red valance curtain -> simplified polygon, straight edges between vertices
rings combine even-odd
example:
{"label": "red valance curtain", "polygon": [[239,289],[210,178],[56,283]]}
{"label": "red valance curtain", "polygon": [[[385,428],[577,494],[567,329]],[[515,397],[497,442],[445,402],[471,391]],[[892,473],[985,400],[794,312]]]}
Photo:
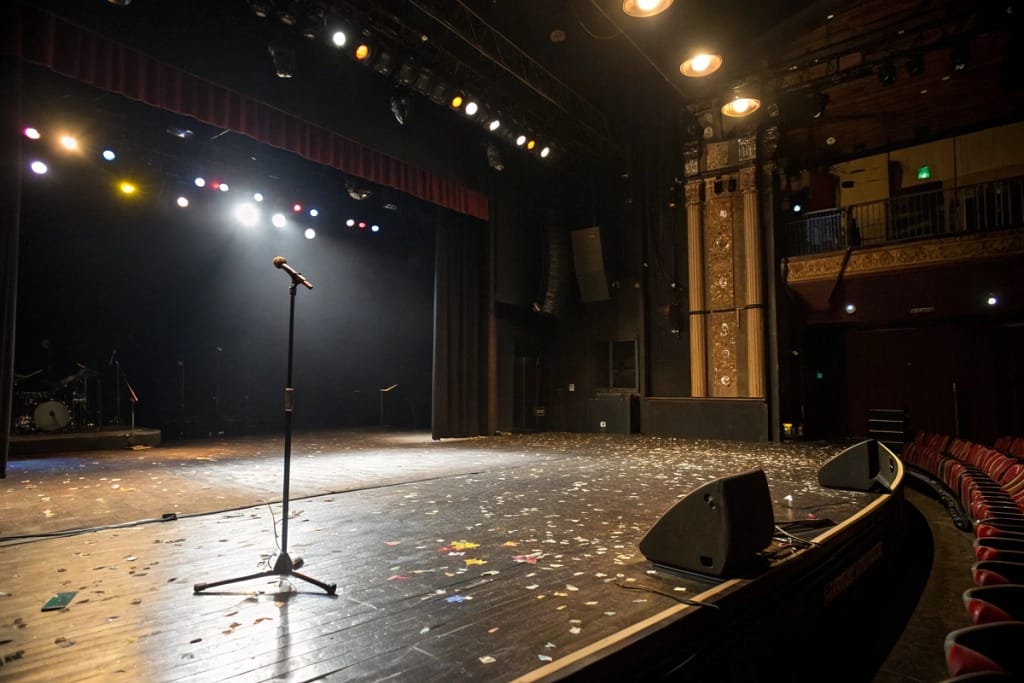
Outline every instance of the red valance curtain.
{"label": "red valance curtain", "polygon": [[19,4],[13,8],[13,21],[7,22],[4,50],[20,58],[102,90],[112,92],[222,128],[233,130],[259,141],[378,184],[390,187],[435,204],[479,219],[488,220],[488,201],[485,195],[361,145],[342,136],[239,93],[189,74],[137,51],[53,16]]}

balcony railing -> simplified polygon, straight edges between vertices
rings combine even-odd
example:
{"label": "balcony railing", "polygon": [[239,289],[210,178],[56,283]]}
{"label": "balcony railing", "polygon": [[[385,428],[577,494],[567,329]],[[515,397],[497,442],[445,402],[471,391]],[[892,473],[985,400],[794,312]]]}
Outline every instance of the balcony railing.
{"label": "balcony railing", "polygon": [[798,220],[787,223],[785,227],[785,255],[796,256],[842,250],[850,247],[871,246],[900,241],[946,236],[1024,226],[1024,175],[1013,178],[961,187],[913,194],[880,201],[852,205],[848,207],[808,213]]}

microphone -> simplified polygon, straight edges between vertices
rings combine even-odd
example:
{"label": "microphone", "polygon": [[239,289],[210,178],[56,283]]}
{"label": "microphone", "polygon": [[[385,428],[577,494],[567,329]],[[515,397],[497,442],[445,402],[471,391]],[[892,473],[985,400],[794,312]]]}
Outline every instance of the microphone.
{"label": "microphone", "polygon": [[273,259],[273,263],[276,268],[286,271],[291,277],[293,284],[301,284],[310,289],[314,287],[304,276],[289,265],[283,256],[278,256]]}

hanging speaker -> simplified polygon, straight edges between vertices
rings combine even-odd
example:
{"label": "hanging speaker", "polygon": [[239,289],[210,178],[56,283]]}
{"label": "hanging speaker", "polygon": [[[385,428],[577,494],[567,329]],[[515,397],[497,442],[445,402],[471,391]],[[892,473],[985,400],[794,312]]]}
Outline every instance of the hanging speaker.
{"label": "hanging speaker", "polygon": [[751,571],[758,563],[757,554],[771,544],[775,526],[772,504],[766,476],[763,470],[755,469],[746,472],[717,479],[694,490],[673,506],[653,525],[639,544],[640,551],[650,562],[673,569],[710,576],[728,578]]}
{"label": "hanging speaker", "polygon": [[818,477],[820,485],[824,487],[869,492],[890,492],[897,468],[896,458],[888,448],[873,439],[858,443],[844,450],[824,464],[819,470]]}
{"label": "hanging speaker", "polygon": [[572,239],[573,261],[582,302],[607,301],[610,297],[605,272],[600,230],[599,226],[571,231]]}

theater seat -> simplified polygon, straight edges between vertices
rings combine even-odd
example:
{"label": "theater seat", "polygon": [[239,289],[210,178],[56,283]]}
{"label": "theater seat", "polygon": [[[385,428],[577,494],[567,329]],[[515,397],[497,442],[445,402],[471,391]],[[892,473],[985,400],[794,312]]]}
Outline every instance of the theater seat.
{"label": "theater seat", "polygon": [[1018,538],[1024,540],[1024,524],[1020,524],[1010,521],[998,519],[985,519],[978,522],[974,527],[975,536],[979,538],[1001,537],[1012,538]]}
{"label": "theater seat", "polygon": [[1024,641],[1024,622],[1014,621],[1007,621],[972,626],[950,632],[945,639],[944,646],[946,657],[947,669],[952,677],[975,672],[992,671],[1010,674],[1019,678],[1024,677],[1024,650],[1021,646]]}
{"label": "theater seat", "polygon": [[1009,584],[1024,584],[1024,564],[998,561],[979,561],[972,565],[971,571],[974,583],[979,586]]}
{"label": "theater seat", "polygon": [[1012,584],[1004,584],[975,587],[967,590],[962,594],[965,607],[974,624],[990,623],[1000,621],[1019,621],[1024,620],[1024,585]]}
{"label": "theater seat", "polygon": [[985,538],[976,538],[973,543],[976,561],[983,561],[990,560],[997,561],[1019,563],[1024,563],[1024,541],[1013,538],[999,537],[989,537]]}
{"label": "theater seat", "polygon": [[942,680],[940,683],[1004,683],[1002,682],[1017,680],[1017,678],[1008,674],[996,672],[976,672]]}

